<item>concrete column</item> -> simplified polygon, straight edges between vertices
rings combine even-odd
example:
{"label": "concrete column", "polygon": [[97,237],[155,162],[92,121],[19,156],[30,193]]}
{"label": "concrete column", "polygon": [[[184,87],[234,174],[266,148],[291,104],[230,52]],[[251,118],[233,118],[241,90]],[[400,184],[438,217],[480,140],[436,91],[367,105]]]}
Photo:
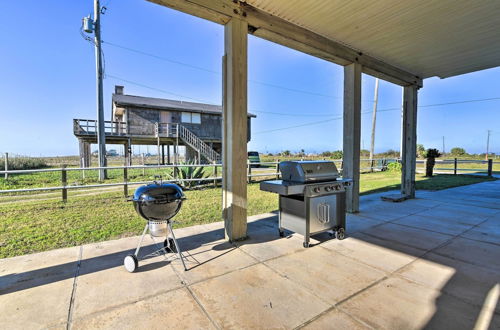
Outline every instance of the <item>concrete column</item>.
{"label": "concrete column", "polygon": [[245,239],[247,234],[247,198],[246,175],[247,151],[247,37],[248,27],[247,22],[233,17],[225,26],[225,54],[223,58],[223,159],[223,216],[225,223],[225,232],[227,240],[232,241]]}
{"label": "concrete column", "polygon": [[402,135],[402,166],[401,189],[401,194],[406,198],[415,198],[415,180],[416,166],[417,120],[417,98],[418,90],[416,86],[413,85],[404,87],[403,96],[403,112]]}
{"label": "concrete column", "polygon": [[359,212],[359,191],[360,169],[360,151],[361,129],[361,92],[362,68],[360,64],[356,63],[344,66],[344,106],[343,129],[343,177],[348,178],[353,180],[352,184],[347,188],[346,195],[346,211],[352,213]]}

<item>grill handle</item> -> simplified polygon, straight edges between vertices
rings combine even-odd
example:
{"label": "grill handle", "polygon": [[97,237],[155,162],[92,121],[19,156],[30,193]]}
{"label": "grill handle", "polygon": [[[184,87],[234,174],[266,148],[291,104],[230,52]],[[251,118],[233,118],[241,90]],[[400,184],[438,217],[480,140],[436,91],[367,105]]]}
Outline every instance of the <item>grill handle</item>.
{"label": "grill handle", "polygon": [[319,204],[318,205],[318,211],[317,209],[318,214],[318,218],[319,222],[325,224],[330,222],[330,205],[326,203],[321,203]]}

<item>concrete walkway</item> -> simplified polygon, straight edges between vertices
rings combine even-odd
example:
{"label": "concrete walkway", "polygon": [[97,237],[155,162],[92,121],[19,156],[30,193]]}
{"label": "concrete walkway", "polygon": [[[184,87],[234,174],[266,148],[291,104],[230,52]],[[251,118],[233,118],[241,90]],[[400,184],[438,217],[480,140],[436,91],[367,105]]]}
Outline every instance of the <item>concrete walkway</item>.
{"label": "concrete walkway", "polygon": [[58,328],[93,329],[98,328],[117,329],[162,328],[200,329],[213,328],[229,329],[254,328],[365,329],[369,328],[406,329],[438,328],[443,329],[500,329],[500,180],[435,192],[420,192],[417,199],[399,203],[381,202],[379,193],[361,198],[362,208],[360,214],[348,216],[347,239],[340,241],[319,235],[311,248],[303,249],[301,237],[296,235],[280,238],[277,233],[277,217],[273,213],[250,218],[248,240],[232,245],[223,241],[222,222],[177,230],[190,270],[185,273],[175,256],[157,257],[140,262],[139,273],[127,273],[122,265],[123,258],[136,246],[138,239],[134,237],[0,260],[0,329]]}

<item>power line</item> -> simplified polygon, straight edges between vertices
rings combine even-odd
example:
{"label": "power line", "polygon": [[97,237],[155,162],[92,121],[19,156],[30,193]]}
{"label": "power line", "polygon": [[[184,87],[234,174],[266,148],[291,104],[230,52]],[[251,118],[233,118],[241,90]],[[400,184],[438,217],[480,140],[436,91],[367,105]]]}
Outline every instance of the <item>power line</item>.
{"label": "power line", "polygon": [[[190,97],[158,88],[150,86],[137,82],[119,77],[111,74],[107,74],[106,77],[112,78],[148,89],[183,98],[205,103],[213,103],[206,100]],[[290,126],[257,132],[253,134],[263,134],[278,131],[321,124],[342,119],[343,116],[317,121]],[[490,98],[470,100],[465,100],[445,103],[424,105],[419,107],[423,108],[437,106],[467,103],[488,101],[495,100],[500,100],[500,96],[496,98]],[[263,111],[252,109],[248,109],[253,112],[287,116],[316,116],[333,117],[335,114],[304,114],[304,115],[284,113]],[[397,108],[389,108],[377,110],[377,112],[401,111],[401,107]],[[371,111],[367,111],[360,113],[363,115],[371,113]]]}
{"label": "power line", "polygon": [[[189,99],[195,101],[206,103],[213,103],[206,100],[191,97],[176,93],[150,86],[134,81],[130,80],[110,74],[106,74],[106,77],[112,78],[118,80],[141,87],[152,90],[182,98]],[[249,109],[250,111],[258,113],[265,113],[267,114],[278,115],[296,117],[307,117],[311,116],[326,117],[332,117],[334,114],[321,114],[317,113],[307,114],[297,114],[289,113],[271,112],[253,109]]]}
{"label": "power line", "polygon": [[[219,71],[213,70],[202,67],[179,61],[168,58],[154,54],[121,45],[116,44],[108,41],[102,41],[102,42],[111,46],[132,52],[142,55],[151,57],[160,60],[198,70],[214,74],[220,75],[222,73]],[[315,92],[292,88],[271,83],[249,79],[248,81],[252,83],[258,84],[270,87],[284,90],[292,92],[306,94],[315,96],[326,97],[336,99],[341,99],[341,97],[325,94]]]}

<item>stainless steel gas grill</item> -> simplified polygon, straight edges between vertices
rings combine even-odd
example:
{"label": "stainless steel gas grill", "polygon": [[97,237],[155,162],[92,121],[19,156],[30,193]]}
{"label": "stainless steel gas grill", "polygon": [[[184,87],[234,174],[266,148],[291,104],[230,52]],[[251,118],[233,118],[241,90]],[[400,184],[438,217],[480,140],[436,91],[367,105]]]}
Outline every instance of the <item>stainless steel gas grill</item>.
{"label": "stainless steel gas grill", "polygon": [[343,240],[346,226],[345,215],[345,187],[350,185],[351,179],[341,179],[334,163],[330,161],[286,161],[279,164],[282,180],[263,181],[260,185],[261,190],[279,194],[279,233],[283,238],[285,229],[291,230],[304,236],[304,247],[309,247],[310,236],[323,232],[335,233],[336,238]]}
{"label": "stainless steel gas grill", "polygon": [[140,240],[134,254],[127,255],[124,260],[124,265],[128,272],[134,272],[138,267],[139,253],[144,237],[148,231],[156,245],[155,237],[166,237],[162,245],[155,251],[142,258],[168,253],[177,253],[186,271],[186,268],[180,248],[173,232],[171,218],[177,214],[181,207],[185,196],[181,188],[174,184],[165,184],[160,181],[155,183],[139,187],[135,192],[132,199],[136,212],[147,221]]}

